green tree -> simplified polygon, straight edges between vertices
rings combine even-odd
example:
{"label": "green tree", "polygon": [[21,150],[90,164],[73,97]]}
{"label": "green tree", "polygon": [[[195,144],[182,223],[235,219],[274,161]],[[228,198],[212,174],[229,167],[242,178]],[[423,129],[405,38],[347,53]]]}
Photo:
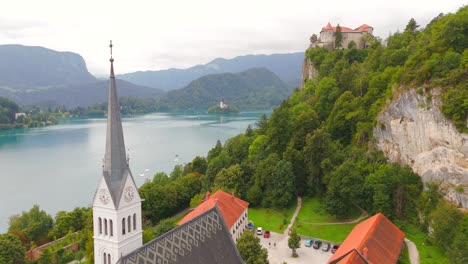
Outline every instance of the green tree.
{"label": "green tree", "polygon": [[170,182],[171,180],[168,175],[164,172],[157,172],[153,177],[153,178],[152,182],[155,184],[164,185]]}
{"label": "green tree", "polygon": [[20,240],[17,236],[11,234],[5,233],[7,234],[0,234],[0,263],[9,264],[20,264],[25,263],[25,249]]}
{"label": "green tree", "polygon": [[227,140],[225,144],[224,148],[232,159],[232,164],[241,163],[244,159],[248,158],[249,148],[253,140],[252,138],[247,136],[243,134],[240,134]]}
{"label": "green tree", "polygon": [[315,43],[317,40],[318,39],[316,34],[313,34],[310,38],[310,42],[313,43]]}
{"label": "green tree", "polygon": [[336,28],[335,35],[335,49],[338,49],[342,47],[343,36],[341,28],[339,24],[338,24]]}
{"label": "green tree", "polygon": [[169,231],[177,226],[174,220],[167,218],[168,219],[164,219],[159,222],[154,231],[154,236],[157,237],[158,237]]}
{"label": "green tree", "polygon": [[226,150],[222,149],[222,150],[219,155],[209,161],[206,173],[210,182],[211,183],[215,182],[214,181],[215,176],[224,168],[225,168],[229,167],[232,163],[232,159],[229,155]]}
{"label": "green tree", "polygon": [[195,208],[206,198],[206,194],[202,193],[196,195],[191,199],[190,204],[190,208]]}
{"label": "green tree", "polygon": [[330,134],[323,128],[319,128],[307,136],[306,141],[306,145],[303,150],[305,162],[308,170],[307,185],[308,185],[309,194],[320,193],[325,190],[323,179],[325,172],[322,167],[322,162],[327,159],[333,165],[339,164],[341,157],[340,145],[334,142],[331,138]]}
{"label": "green tree", "polygon": [[266,115],[264,114],[263,114],[260,119],[256,122],[257,132],[260,135],[265,135],[268,129],[268,119]]}
{"label": "green tree", "polygon": [[217,157],[221,152],[223,148],[220,140],[218,139],[216,144],[208,153],[207,157],[207,161],[208,163],[213,159]]}
{"label": "green tree", "polygon": [[411,18],[406,27],[405,28],[405,32],[408,32],[413,34],[416,33],[418,28],[419,28],[419,26],[415,20],[414,18]]}
{"label": "green tree", "polygon": [[298,248],[300,248],[300,238],[295,229],[292,229],[289,235],[288,244],[288,246],[291,250],[292,248],[292,257],[298,257],[298,253],[297,255],[296,250]]}
{"label": "green tree", "polygon": [[241,166],[237,164],[227,168],[223,168],[216,176],[214,182],[213,191],[221,189],[227,192],[231,192],[235,193],[238,197],[244,197],[245,193],[245,188],[243,180],[243,172]]}
{"label": "green tree", "polygon": [[43,244],[48,241],[48,232],[52,229],[53,223],[53,218],[44,211],[40,209],[38,205],[34,205],[28,212],[24,212],[20,215],[15,215],[10,217],[9,224],[9,231],[18,230],[23,231],[26,236],[28,240],[33,241],[38,245]]}
{"label": "green tree", "polygon": [[196,156],[192,161],[190,165],[191,167],[191,171],[193,172],[197,172],[201,174],[205,174],[207,169],[207,162],[206,158],[198,156]]}
{"label": "green tree", "polygon": [[358,48],[357,47],[357,45],[355,41],[351,40],[348,44],[348,47],[347,48],[351,50],[354,49]]}
{"label": "green tree", "polygon": [[260,245],[260,239],[251,232],[246,230],[242,235],[237,242],[237,247],[242,258],[246,264],[269,264],[268,257],[268,251]]}
{"label": "green tree", "polygon": [[449,248],[447,252],[448,257],[451,263],[455,264],[459,264],[468,263],[468,215],[464,214],[463,220],[458,226],[457,231]]}
{"label": "green tree", "polygon": [[402,167],[399,164],[382,164],[376,171],[367,177],[364,185],[366,193],[370,194],[370,198],[372,206],[371,211],[374,212],[381,212],[391,219],[402,219],[410,213],[416,214],[415,210],[417,201],[422,189],[422,185],[421,178],[413,172],[408,166]]}
{"label": "green tree", "polygon": [[248,157],[255,162],[257,162],[267,157],[267,151],[266,149],[268,145],[268,137],[265,135],[260,135],[258,136],[257,136],[249,147],[249,152]]}
{"label": "green tree", "polygon": [[294,186],[295,178],[292,170],[292,166],[290,162],[284,160],[280,160],[275,166],[274,173],[271,184],[272,194],[272,206],[280,208],[286,208],[292,201],[295,195],[295,184]]}
{"label": "green tree", "polygon": [[451,245],[453,240],[456,236],[459,231],[459,226],[463,219],[463,213],[458,210],[455,205],[445,202],[441,202],[436,209],[430,216],[430,223],[433,230],[432,235],[432,241],[441,248],[447,250],[449,249]]}

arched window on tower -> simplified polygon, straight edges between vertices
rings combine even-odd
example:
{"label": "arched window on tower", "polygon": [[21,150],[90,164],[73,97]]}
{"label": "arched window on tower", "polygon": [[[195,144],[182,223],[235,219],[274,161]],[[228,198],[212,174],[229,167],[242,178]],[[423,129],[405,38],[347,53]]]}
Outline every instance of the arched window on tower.
{"label": "arched window on tower", "polygon": [[125,235],[125,230],[126,226],[125,219],[124,217],[122,220],[122,235]]}
{"label": "arched window on tower", "polygon": [[108,235],[108,232],[107,219],[104,219],[104,234],[107,235]]}
{"label": "arched window on tower", "polygon": [[136,214],[137,213],[133,214],[133,230],[136,230]]}
{"label": "arched window on tower", "polygon": [[108,258],[108,264],[111,264],[111,255],[109,254],[107,254]]}
{"label": "arched window on tower", "polygon": [[102,234],[102,220],[99,216],[98,220],[99,228],[99,234]]}
{"label": "arched window on tower", "polygon": [[113,236],[113,221],[111,220],[109,220],[110,234],[110,236]]}
{"label": "arched window on tower", "polygon": [[103,253],[103,263],[106,264],[107,264],[107,262],[106,253]]}
{"label": "arched window on tower", "polygon": [[128,216],[128,232],[132,231],[131,230],[131,216]]}

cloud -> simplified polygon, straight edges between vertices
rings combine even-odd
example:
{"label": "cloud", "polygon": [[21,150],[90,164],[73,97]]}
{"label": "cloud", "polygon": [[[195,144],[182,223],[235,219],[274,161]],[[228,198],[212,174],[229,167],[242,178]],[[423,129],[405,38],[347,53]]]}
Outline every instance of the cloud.
{"label": "cloud", "polygon": [[27,20],[17,19],[12,19],[0,18],[0,39],[8,39],[12,40],[25,38],[40,35],[39,29],[45,27],[45,23],[38,21]]}

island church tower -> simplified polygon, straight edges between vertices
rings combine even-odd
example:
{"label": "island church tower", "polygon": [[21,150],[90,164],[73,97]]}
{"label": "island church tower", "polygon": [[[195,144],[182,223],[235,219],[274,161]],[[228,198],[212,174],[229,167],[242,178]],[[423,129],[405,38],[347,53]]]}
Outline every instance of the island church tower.
{"label": "island church tower", "polygon": [[142,246],[142,224],[141,199],[138,193],[137,187],[130,171],[128,160],[126,156],[120,110],[116,88],[116,82],[114,74],[112,52],[112,41],[110,47],[111,51],[110,66],[110,81],[108,95],[108,105],[106,145],[102,175],[93,202],[94,250],[95,264],[114,264],[122,257]]}

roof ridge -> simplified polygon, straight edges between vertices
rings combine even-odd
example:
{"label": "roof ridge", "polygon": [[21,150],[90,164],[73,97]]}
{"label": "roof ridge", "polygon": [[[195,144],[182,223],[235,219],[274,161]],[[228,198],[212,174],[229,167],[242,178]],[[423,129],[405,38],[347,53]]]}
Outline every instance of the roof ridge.
{"label": "roof ridge", "polygon": [[383,214],[379,212],[379,213],[374,216],[370,218],[369,218],[363,222],[360,223],[363,223],[373,218],[375,218],[371,224],[370,228],[368,228],[368,229],[365,235],[364,234],[364,239],[360,241],[360,244],[358,245],[359,249],[363,246],[368,239],[369,238],[369,234],[373,234],[377,225],[377,223]]}

